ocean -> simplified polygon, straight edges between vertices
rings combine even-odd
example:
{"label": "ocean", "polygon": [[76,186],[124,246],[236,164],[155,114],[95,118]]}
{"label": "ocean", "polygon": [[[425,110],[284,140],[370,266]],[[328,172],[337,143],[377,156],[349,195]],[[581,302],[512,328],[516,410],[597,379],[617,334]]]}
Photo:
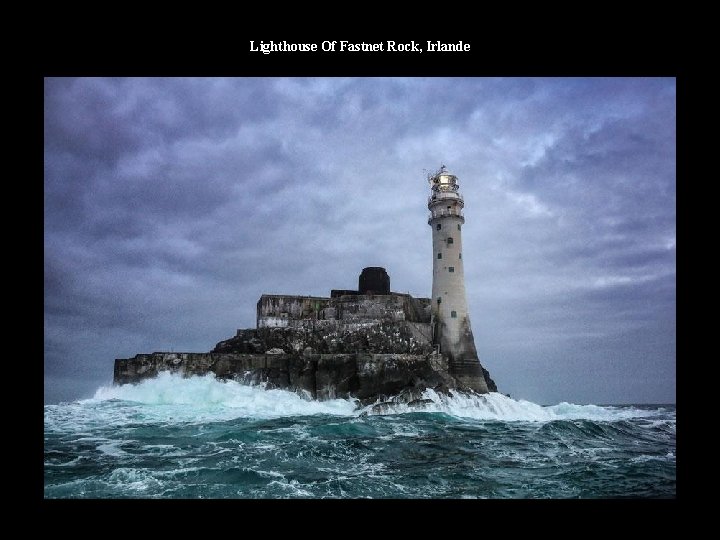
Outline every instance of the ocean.
{"label": "ocean", "polygon": [[499,394],[442,396],[428,389],[424,397],[433,401],[420,411],[401,405],[374,415],[369,407],[357,410],[355,401],[342,399],[316,402],[291,392],[216,380],[211,375],[186,379],[165,373],[136,385],[101,387],[91,399],[44,406],[44,498],[554,498],[676,498],[676,410],[674,405],[578,405],[567,403],[545,406]]}

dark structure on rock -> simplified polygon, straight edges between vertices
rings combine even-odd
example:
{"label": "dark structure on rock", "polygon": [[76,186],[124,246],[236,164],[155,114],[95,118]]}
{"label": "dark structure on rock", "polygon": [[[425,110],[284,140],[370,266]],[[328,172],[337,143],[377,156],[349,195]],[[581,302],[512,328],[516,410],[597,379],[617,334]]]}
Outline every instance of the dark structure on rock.
{"label": "dark structure on rock", "polygon": [[367,267],[362,270],[359,279],[359,283],[358,290],[337,290],[333,289],[331,292],[331,298],[343,296],[368,295],[390,295],[390,279],[385,269],[381,267]]}
{"label": "dark structure on rock", "polygon": [[363,295],[368,294],[386,295],[390,293],[390,279],[385,269],[381,267],[367,267],[362,270],[359,279],[359,294]]}
{"label": "dark structure on rock", "polygon": [[329,297],[263,294],[257,304],[256,329],[239,329],[234,337],[218,343],[209,353],[176,353],[158,352],[115,361],[114,384],[138,383],[165,370],[187,376],[214,373],[218,378],[233,379],[304,392],[312,398],[356,397],[365,403],[400,395],[403,401],[417,402],[426,387],[444,391],[452,389],[482,393],[498,390],[478,359],[470,324],[465,294],[460,231],[464,218],[461,212],[463,202],[457,191],[456,177],[442,169],[429,178],[433,191],[428,203],[431,214],[428,222],[433,229],[433,298],[414,298],[408,294],[390,292],[390,276],[382,266],[362,269],[356,290],[332,290]]}

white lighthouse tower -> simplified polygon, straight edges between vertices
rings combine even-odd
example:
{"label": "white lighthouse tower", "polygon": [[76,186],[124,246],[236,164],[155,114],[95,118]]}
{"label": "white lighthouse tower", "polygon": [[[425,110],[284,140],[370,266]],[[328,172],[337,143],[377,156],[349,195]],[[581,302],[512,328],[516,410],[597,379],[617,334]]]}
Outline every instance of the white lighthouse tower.
{"label": "white lighthouse tower", "polygon": [[448,357],[450,373],[455,377],[461,387],[483,393],[489,390],[477,353],[471,328],[465,291],[462,240],[462,227],[465,221],[463,214],[464,202],[462,197],[458,192],[459,185],[456,176],[449,173],[443,165],[437,172],[428,176],[431,189],[431,194],[428,200],[429,217],[428,222],[432,229],[433,251],[432,315],[433,341],[435,345],[439,345],[440,353]]}

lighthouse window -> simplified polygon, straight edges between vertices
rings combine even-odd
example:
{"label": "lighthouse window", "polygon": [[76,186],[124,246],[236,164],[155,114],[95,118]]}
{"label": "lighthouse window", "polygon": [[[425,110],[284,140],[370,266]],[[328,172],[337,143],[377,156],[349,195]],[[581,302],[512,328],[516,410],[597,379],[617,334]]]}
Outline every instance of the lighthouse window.
{"label": "lighthouse window", "polygon": [[437,255],[437,259],[442,259],[442,253],[438,253]]}
{"label": "lighthouse window", "polygon": [[451,317],[453,318],[457,318],[457,312],[455,311],[451,311]]}
{"label": "lighthouse window", "polygon": [[461,229],[461,225],[459,224],[457,226],[459,232]]}
{"label": "lighthouse window", "polygon": [[440,304],[441,304],[442,300],[442,298],[440,297],[437,298],[437,303]]}
{"label": "lighthouse window", "polygon": [[462,253],[459,253],[459,259],[462,259]]}
{"label": "lighthouse window", "polygon": [[452,266],[448,268],[448,271],[452,273],[455,271],[454,266],[453,268]]}
{"label": "lighthouse window", "polygon": [[441,230],[441,225],[439,222],[436,226],[436,230]]}
{"label": "lighthouse window", "polygon": [[448,237],[450,238],[447,238],[447,244],[450,245],[454,243],[454,241],[452,237]]}

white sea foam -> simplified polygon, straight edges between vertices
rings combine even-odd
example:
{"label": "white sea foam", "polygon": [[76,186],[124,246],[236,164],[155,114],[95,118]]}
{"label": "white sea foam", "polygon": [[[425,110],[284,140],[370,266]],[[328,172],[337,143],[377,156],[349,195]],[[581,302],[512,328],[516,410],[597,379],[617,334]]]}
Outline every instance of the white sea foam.
{"label": "white sea foam", "polygon": [[177,420],[187,420],[189,415],[202,420],[214,417],[218,419],[241,418],[273,418],[287,416],[298,416],[319,414],[342,415],[351,415],[355,409],[355,403],[350,400],[337,399],[320,402],[306,399],[295,393],[277,389],[267,390],[260,386],[247,386],[234,381],[218,381],[212,374],[186,378],[163,371],[158,377],[146,380],[136,385],[128,385],[104,387],[99,388],[92,399],[82,401],[86,403],[95,403],[112,400],[120,400],[155,406],[174,406],[172,407],[153,407],[154,411],[167,416],[175,414]]}
{"label": "white sea foam", "polygon": [[[128,453],[118,447],[122,442],[116,442],[112,443],[102,444],[97,446],[97,450],[107,455],[114,457],[119,457],[128,455]],[[127,441],[122,441],[123,443]]]}
{"label": "white sea foam", "polygon": [[[278,389],[267,390],[261,386],[249,386],[233,381],[218,381],[212,374],[187,378],[162,372],[158,377],[146,380],[136,385],[109,386],[99,388],[93,398],[77,402],[80,406],[110,403],[113,399],[144,406],[132,420],[140,422],[145,420],[190,421],[225,420],[235,418],[248,418],[259,419],[324,414],[343,416],[357,416],[364,412],[370,414],[400,414],[418,412],[441,412],[455,417],[494,421],[523,421],[540,422],[584,419],[602,421],[612,421],[652,415],[657,412],[634,408],[591,405],[580,405],[564,402],[551,406],[543,406],[521,399],[513,399],[499,393],[475,394],[454,393],[448,396],[429,389],[424,392],[423,397],[432,401],[419,408],[396,403],[376,413],[370,405],[358,411],[355,400],[339,399],[324,401],[310,400],[292,392]],[[127,412],[117,418],[117,422],[128,421]]]}
{"label": "white sea foam", "polygon": [[129,467],[122,467],[112,471],[107,480],[107,483],[128,491],[141,493],[150,490],[156,490],[162,488],[163,484],[162,481],[155,477],[151,470]]}
{"label": "white sea foam", "polygon": [[[446,413],[453,416],[483,420],[508,421],[533,421],[544,422],[558,420],[578,420],[582,419],[602,421],[612,421],[641,416],[647,416],[655,413],[634,408],[621,408],[608,406],[586,405],[578,405],[565,402],[551,406],[543,406],[521,399],[517,400],[495,392],[481,395],[456,392],[449,396],[437,393],[430,388],[423,393],[423,398],[433,400],[421,410]],[[408,412],[413,410],[402,404],[397,412]]]}

